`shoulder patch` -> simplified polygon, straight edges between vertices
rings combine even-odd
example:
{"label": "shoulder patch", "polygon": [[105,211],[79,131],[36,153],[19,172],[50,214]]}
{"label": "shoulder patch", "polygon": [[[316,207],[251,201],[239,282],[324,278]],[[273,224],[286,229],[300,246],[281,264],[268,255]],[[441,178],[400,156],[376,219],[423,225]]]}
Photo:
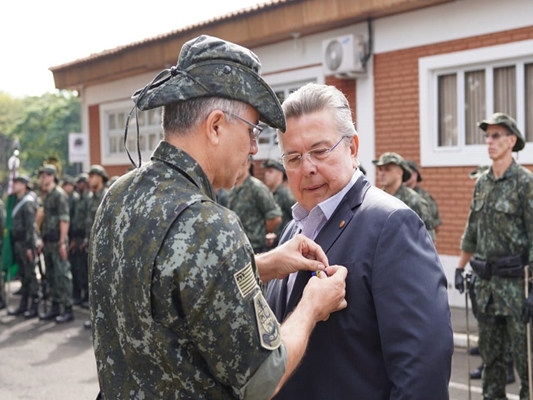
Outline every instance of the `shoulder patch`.
{"label": "shoulder patch", "polygon": [[259,288],[250,262],[244,268],[234,274],[234,278],[237,284],[239,290],[242,296],[245,297],[252,293],[255,290]]}
{"label": "shoulder patch", "polygon": [[262,292],[258,292],[253,298],[257,324],[260,337],[261,346],[268,350],[275,350],[280,346],[281,342],[280,326],[274,314],[263,295]]}

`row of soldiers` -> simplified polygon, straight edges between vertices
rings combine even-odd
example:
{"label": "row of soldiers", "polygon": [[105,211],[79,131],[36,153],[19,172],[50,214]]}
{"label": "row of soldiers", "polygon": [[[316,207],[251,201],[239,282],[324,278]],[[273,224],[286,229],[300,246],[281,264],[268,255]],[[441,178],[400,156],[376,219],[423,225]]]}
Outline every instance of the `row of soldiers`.
{"label": "row of soldiers", "polygon": [[[91,229],[97,209],[106,191],[106,184],[110,179],[101,165],[92,165],[88,172],[79,174],[76,179],[65,176],[60,184],[57,165],[45,163],[38,171],[40,192],[37,196],[29,176],[21,175],[14,178],[13,189],[16,199],[11,215],[12,219],[11,238],[15,260],[18,267],[21,284],[19,292],[21,299],[18,308],[8,310],[8,315],[21,316],[27,319],[38,317],[42,320],[54,320],[58,323],[74,321],[73,304],[88,308],[88,246]],[[49,297],[52,303],[48,311],[46,307],[40,315],[38,309],[39,303]],[[41,286],[37,278],[36,266],[40,275]]]}

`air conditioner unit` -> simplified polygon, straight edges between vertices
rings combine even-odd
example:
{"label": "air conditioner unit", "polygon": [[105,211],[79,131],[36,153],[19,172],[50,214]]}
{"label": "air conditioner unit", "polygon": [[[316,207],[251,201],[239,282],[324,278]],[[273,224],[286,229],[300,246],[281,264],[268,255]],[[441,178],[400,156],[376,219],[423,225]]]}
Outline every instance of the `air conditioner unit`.
{"label": "air conditioner unit", "polygon": [[335,76],[341,78],[351,78],[364,75],[366,74],[366,67],[363,61],[365,56],[365,42],[363,36],[350,34],[332,38],[322,41],[322,58],[323,69],[326,76]]}

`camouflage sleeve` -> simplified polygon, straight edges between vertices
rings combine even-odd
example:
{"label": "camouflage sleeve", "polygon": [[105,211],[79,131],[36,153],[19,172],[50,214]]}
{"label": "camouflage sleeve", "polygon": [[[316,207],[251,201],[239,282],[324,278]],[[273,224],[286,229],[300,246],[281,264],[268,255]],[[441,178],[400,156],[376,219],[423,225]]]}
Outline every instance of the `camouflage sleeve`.
{"label": "camouflage sleeve", "polygon": [[68,197],[63,193],[58,193],[57,199],[58,211],[59,221],[70,222],[70,214]]}
{"label": "camouflage sleeve", "polygon": [[[5,206],[2,200],[0,198],[0,254],[2,254],[2,250],[4,234],[5,223],[6,215]],[[0,271],[0,275],[2,273],[1,269]],[[1,267],[1,263],[0,261],[0,265]]]}
{"label": "camouflage sleeve", "polygon": [[25,204],[23,211],[24,213],[25,233],[26,237],[25,238],[25,242],[28,247],[33,248],[35,239],[34,237],[35,231],[36,212],[34,204],[30,201]]}
{"label": "camouflage sleeve", "polygon": [[461,243],[460,247],[464,252],[469,253],[475,253],[477,248],[477,225],[478,213],[483,204],[483,200],[476,199],[476,194],[478,190],[478,185],[481,180],[477,180],[475,188],[473,197],[471,202],[470,209],[466,225],[465,230],[461,239]]}
{"label": "camouflage sleeve", "polygon": [[529,255],[529,263],[530,267],[533,266],[533,178],[530,178],[527,183],[526,188],[524,210],[524,216],[528,238],[529,247],[528,251]]}
{"label": "camouflage sleeve", "polygon": [[278,349],[274,351],[260,367],[254,375],[240,391],[240,398],[247,400],[258,400],[269,399],[276,388],[284,373],[288,354],[284,345],[282,344]]}
{"label": "camouflage sleeve", "polygon": [[276,202],[272,193],[266,186],[261,186],[257,185],[255,188],[255,197],[258,208],[265,217],[265,219],[271,219],[282,216],[281,208],[279,206]]}
{"label": "camouflage sleeve", "polygon": [[[276,360],[266,361],[281,344],[279,324],[266,302],[261,291],[252,250],[235,213],[215,203],[204,203],[201,207],[195,205],[187,209],[173,226],[170,237],[178,239],[171,243],[176,255],[183,254],[183,263],[179,263],[176,285],[180,288],[180,301],[188,322],[188,335],[215,378],[224,385],[231,386],[236,393],[247,391],[245,387],[265,362],[271,363]],[[264,382],[260,386],[271,385],[273,391],[279,380]],[[256,384],[251,383],[250,390],[255,392]],[[192,233],[187,238],[187,232]]]}

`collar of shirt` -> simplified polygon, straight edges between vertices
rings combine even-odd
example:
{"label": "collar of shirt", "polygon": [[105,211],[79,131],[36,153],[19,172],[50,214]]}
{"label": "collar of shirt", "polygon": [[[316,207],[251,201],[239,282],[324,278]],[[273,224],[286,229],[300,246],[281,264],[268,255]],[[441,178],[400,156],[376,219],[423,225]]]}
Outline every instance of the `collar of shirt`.
{"label": "collar of shirt", "polygon": [[292,215],[300,231],[309,238],[313,239],[317,236],[321,229],[329,219],[344,197],[346,193],[350,190],[362,173],[358,168],[354,173],[351,179],[343,189],[333,196],[316,205],[310,212],[297,203],[293,206]]}

